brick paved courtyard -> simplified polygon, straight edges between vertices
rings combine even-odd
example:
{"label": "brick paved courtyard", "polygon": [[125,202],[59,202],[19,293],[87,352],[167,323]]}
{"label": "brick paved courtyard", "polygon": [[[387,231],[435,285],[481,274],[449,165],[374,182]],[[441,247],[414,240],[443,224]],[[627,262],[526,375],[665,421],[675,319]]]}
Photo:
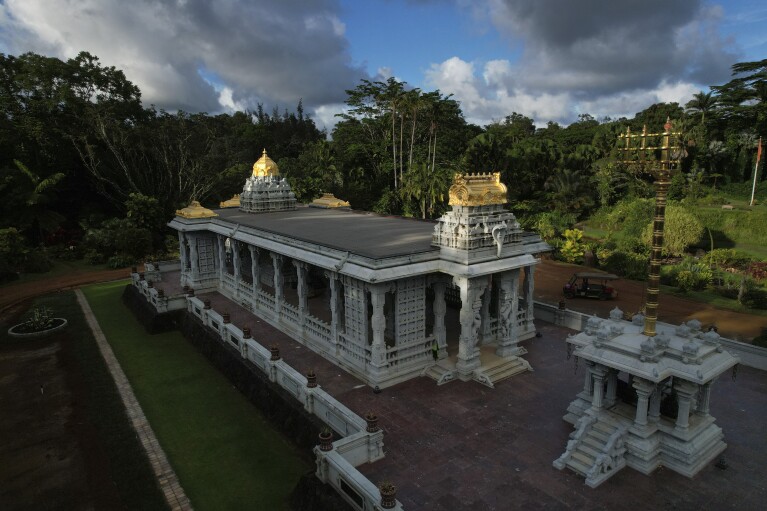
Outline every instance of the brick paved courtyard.
{"label": "brick paved courtyard", "polygon": [[547,323],[536,323],[543,337],[525,342],[534,372],[520,374],[490,389],[474,382],[454,382],[438,387],[433,380],[420,377],[375,394],[366,385],[217,293],[206,294],[216,311],[229,310],[234,324],[251,326],[254,338],[266,346],[278,343],[284,360],[302,373],[314,367],[321,386],[360,415],[369,410],[375,411],[385,432],[385,459],[357,468],[373,481],[392,480],[398,487],[398,498],[407,510],[499,510],[519,508],[540,509],[762,509],[767,499],[767,480],[763,468],[767,458],[767,436],[763,428],[767,420],[767,373],[741,366],[734,382],[728,372],[713,386],[710,411],[724,431],[728,448],[724,454],[729,465],[725,471],[710,465],[692,480],[661,468],[648,477],[626,468],[596,490],[585,487],[583,479],[568,471],[557,471],[551,464],[564,450],[572,427],[561,419],[583,382],[583,363],[575,373],[575,358],[567,360],[564,339],[570,331]]}

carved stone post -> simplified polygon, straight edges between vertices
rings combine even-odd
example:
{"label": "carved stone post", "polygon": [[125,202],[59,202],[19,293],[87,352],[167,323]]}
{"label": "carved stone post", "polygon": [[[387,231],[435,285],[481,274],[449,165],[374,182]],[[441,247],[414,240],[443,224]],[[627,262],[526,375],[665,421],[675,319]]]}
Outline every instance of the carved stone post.
{"label": "carved stone post", "polygon": [[456,367],[462,379],[471,379],[473,371],[481,365],[478,345],[478,333],[481,322],[481,296],[487,285],[486,280],[479,278],[471,279],[464,277],[455,277],[455,282],[460,288],[462,303],[460,314],[461,333],[459,339],[459,351]]}
{"label": "carved stone post", "polygon": [[186,238],[185,233],[178,231],[179,247],[179,252],[182,272],[186,270],[189,264],[187,251],[186,248]]}
{"label": "carved stone post", "polygon": [[236,240],[232,239],[231,242],[234,278],[236,288],[238,291],[241,279],[241,267],[240,246],[240,242]]}
{"label": "carved stone post", "polygon": [[584,386],[584,395],[590,399],[593,394],[594,385],[593,382],[593,378],[591,369],[594,365],[594,362],[590,361],[586,361],[587,370],[585,371]]}
{"label": "carved stone post", "polygon": [[386,287],[382,285],[373,285],[369,286],[372,308],[371,324],[372,332],[371,357],[371,364],[374,373],[380,374],[387,367],[385,339],[386,319],[384,311]]}
{"label": "carved stone post", "polygon": [[190,262],[192,278],[196,281],[199,276],[199,257],[197,243],[197,236],[190,235],[187,237],[191,238],[189,243],[190,255]]}
{"label": "carved stone post", "polygon": [[446,282],[437,281],[432,284],[432,288],[434,292],[434,300],[433,304],[434,324],[433,333],[438,346],[440,359],[447,356],[446,330],[444,321],[446,312],[445,294]]}
{"label": "carved stone post", "polygon": [[220,280],[223,280],[223,275],[227,273],[226,260],[226,252],[224,236],[219,234],[217,237],[217,241],[219,264],[219,276]]}
{"label": "carved stone post", "polygon": [[525,291],[527,332],[531,332],[535,330],[534,323],[534,276],[535,266],[531,266],[524,267],[525,275]]}
{"label": "carved stone post", "polygon": [[282,269],[283,256],[279,254],[272,252],[271,255],[273,263],[274,274],[273,279],[275,298],[275,313],[277,318],[281,317],[283,298],[284,277]]}
{"label": "carved stone post", "polygon": [[598,411],[602,409],[604,404],[603,402],[604,392],[604,384],[607,371],[600,365],[596,364],[590,368],[593,378],[593,383],[592,408]]}
{"label": "carved stone post", "polygon": [[689,426],[689,418],[692,400],[697,391],[697,386],[687,381],[675,379],[674,386],[676,392],[678,403],[678,411],[675,426],[675,430],[679,432],[686,432]]}
{"label": "carved stone post", "polygon": [[661,392],[661,385],[656,385],[650,397],[649,407],[648,414],[648,418],[649,422],[654,423],[658,423],[660,416]]}
{"label": "carved stone post", "polygon": [[480,336],[481,344],[488,344],[495,340],[491,338],[490,310],[491,294],[490,286],[488,286],[480,296],[481,304],[480,314],[481,316]]}
{"label": "carved stone post", "polygon": [[331,294],[330,297],[331,327],[331,340],[336,346],[336,354],[338,354],[338,338],[340,323],[340,312],[341,308],[339,305],[340,290],[339,286],[342,285],[335,272],[326,272],[326,276],[328,277]]}
{"label": "carved stone post", "polygon": [[302,327],[305,323],[305,317],[307,313],[308,305],[308,263],[301,261],[293,260],[293,264],[296,269],[297,275],[297,292],[298,298],[299,320]]}
{"label": "carved stone post", "polygon": [[710,400],[710,396],[711,386],[712,382],[708,382],[702,385],[699,385],[698,396],[698,404],[696,414],[704,417],[709,415]]}
{"label": "carved stone post", "polygon": [[258,301],[258,292],[260,289],[260,278],[259,255],[259,249],[252,245],[248,245],[251,257],[252,290],[253,294],[253,307],[256,308]]}
{"label": "carved stone post", "polygon": [[649,398],[654,389],[653,383],[638,377],[634,377],[633,386],[637,393],[637,405],[634,423],[634,427],[641,429],[645,428],[648,423],[648,410]]}
{"label": "carved stone post", "polygon": [[526,351],[518,346],[519,338],[519,327],[517,322],[518,310],[519,280],[519,269],[515,269],[511,271],[502,273],[500,279],[500,294],[498,318],[500,329],[500,334],[496,354],[500,356],[523,355]]}
{"label": "carved stone post", "polygon": [[617,386],[617,372],[613,369],[609,369],[607,377],[607,384],[606,397],[605,399],[607,406],[613,406],[616,400]]}

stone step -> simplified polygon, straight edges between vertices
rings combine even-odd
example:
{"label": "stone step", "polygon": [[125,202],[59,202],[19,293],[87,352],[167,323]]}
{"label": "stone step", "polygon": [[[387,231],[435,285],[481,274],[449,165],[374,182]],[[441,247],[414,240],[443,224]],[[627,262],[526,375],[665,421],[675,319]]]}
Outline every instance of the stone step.
{"label": "stone step", "polygon": [[587,444],[584,440],[577,446],[577,450],[586,454],[595,459],[598,455],[602,453],[601,446],[596,446]]}
{"label": "stone step", "polygon": [[588,473],[591,467],[590,465],[586,465],[576,459],[571,457],[566,463],[566,466],[578,474],[585,477]]}
{"label": "stone step", "polygon": [[592,425],[592,429],[594,429],[605,433],[608,437],[614,433],[617,429],[616,427],[605,423],[601,421],[597,421]]}
{"label": "stone step", "polygon": [[585,466],[590,467],[594,464],[595,458],[589,455],[582,452],[576,448],[576,450],[572,453],[571,458],[577,460]]}
{"label": "stone step", "polygon": [[598,441],[603,444],[605,444],[608,440],[610,436],[610,434],[591,428],[586,435],[594,437]]}
{"label": "stone step", "polygon": [[583,437],[582,440],[581,445],[584,445],[600,453],[604,448],[605,442],[602,441],[592,436],[588,436]]}

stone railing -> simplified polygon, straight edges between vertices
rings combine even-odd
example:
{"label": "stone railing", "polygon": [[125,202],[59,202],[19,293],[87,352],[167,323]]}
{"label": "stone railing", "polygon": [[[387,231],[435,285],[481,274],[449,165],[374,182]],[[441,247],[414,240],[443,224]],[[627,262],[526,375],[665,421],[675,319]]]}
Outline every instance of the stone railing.
{"label": "stone railing", "polygon": [[432,359],[432,345],[434,341],[434,335],[427,337],[427,338],[389,347],[386,350],[386,359],[390,367],[394,369],[400,366],[405,366],[410,364],[423,366],[424,364]]}
{"label": "stone railing", "polygon": [[343,334],[339,334],[339,344],[340,354],[343,358],[345,360],[354,366],[364,371],[366,365],[370,360],[371,355],[369,347],[361,346],[351,340],[347,335],[342,333]]}
{"label": "stone railing", "polygon": [[616,472],[625,466],[625,460],[624,455],[626,451],[625,442],[625,436],[628,428],[625,426],[621,426],[612,433],[605,445],[604,452],[597,455],[594,464],[586,475],[586,484],[592,488],[597,486],[613,475]]}
{"label": "stone railing", "polygon": [[[307,377],[301,374],[281,359],[272,361],[272,352],[251,338],[245,339],[242,330],[230,323],[224,323],[221,315],[212,309],[205,309],[202,301],[196,297],[187,297],[187,310],[218,334],[221,340],[239,351],[242,357],[250,361],[273,382],[285,390],[310,413],[317,417],[338,434],[341,438],[333,442],[333,449],[325,452],[318,447],[314,449],[317,460],[317,477],[324,483],[330,484],[349,504],[359,511],[372,511],[380,509],[381,496],[377,487],[355,468],[361,464],[374,462],[384,457],[383,446],[383,432],[379,429],[368,431],[366,421],[325,391],[319,386],[309,388]],[[398,501],[393,509],[403,510]]]}
{"label": "stone railing", "polygon": [[257,305],[259,309],[275,312],[275,298],[271,295],[265,291],[259,290],[258,295]]}
{"label": "stone railing", "polygon": [[145,298],[148,302],[152,304],[155,309],[158,313],[163,313],[186,308],[186,294],[183,293],[169,296],[160,296],[157,288],[153,287],[149,287],[148,281],[140,279],[139,273],[131,273],[131,283]]}
{"label": "stone railing", "polygon": [[313,341],[326,344],[328,348],[332,347],[334,349],[335,345],[331,337],[331,327],[323,321],[313,316],[307,314],[305,317],[305,332]]}
{"label": "stone railing", "polygon": [[596,420],[596,417],[589,415],[585,415],[579,419],[576,431],[570,435],[570,439],[567,444],[566,450],[558,459],[553,462],[554,467],[560,470],[564,469],[568,460],[571,458],[578,445]]}

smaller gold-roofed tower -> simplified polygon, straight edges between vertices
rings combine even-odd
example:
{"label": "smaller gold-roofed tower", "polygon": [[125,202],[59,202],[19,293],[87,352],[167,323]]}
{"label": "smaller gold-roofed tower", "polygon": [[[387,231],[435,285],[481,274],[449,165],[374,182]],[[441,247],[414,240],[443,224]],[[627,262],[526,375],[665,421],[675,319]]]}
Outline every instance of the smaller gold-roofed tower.
{"label": "smaller gold-roofed tower", "polygon": [[439,219],[432,236],[432,245],[441,247],[441,257],[465,264],[501,258],[514,252],[514,244],[519,248],[522,230],[514,215],[503,207],[507,202],[507,188],[500,180],[500,173],[459,174],[454,175],[454,181],[449,190],[449,203],[451,210]]}

